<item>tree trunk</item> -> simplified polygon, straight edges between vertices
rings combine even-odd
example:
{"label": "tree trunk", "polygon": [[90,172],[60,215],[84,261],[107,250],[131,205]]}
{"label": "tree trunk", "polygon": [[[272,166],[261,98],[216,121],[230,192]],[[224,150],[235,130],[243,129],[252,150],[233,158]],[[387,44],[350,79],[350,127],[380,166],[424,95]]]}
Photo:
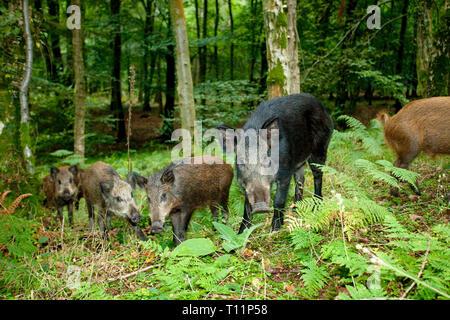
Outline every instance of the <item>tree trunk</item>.
{"label": "tree trunk", "polygon": [[[85,151],[85,117],[86,95],[86,85],[84,73],[83,48],[83,38],[81,29],[72,29],[73,37],[72,41],[74,69],[75,83],[74,99],[75,109],[74,132],[74,154],[80,157],[82,165],[84,163]],[[73,0],[73,4],[81,7],[81,0]]]}
{"label": "tree trunk", "polygon": [[416,65],[418,84],[418,94],[423,97],[429,97],[433,96],[435,91],[434,74],[432,66],[436,55],[433,43],[432,16],[432,0],[424,0],[418,2],[417,12],[416,10],[417,18],[417,35],[416,39],[417,45],[417,56]]}
{"label": "tree trunk", "polygon": [[[407,23],[407,14],[409,2],[409,0],[405,0],[403,4],[402,13],[403,17],[402,18],[400,31],[399,38],[399,45],[397,61],[396,70],[396,74],[401,76],[402,72],[403,60],[404,52],[405,38]],[[402,106],[399,100],[397,99],[394,106],[396,111],[396,113],[400,110]]]}
{"label": "tree trunk", "polygon": [[230,23],[231,40],[230,43],[231,43],[230,48],[230,79],[233,80],[234,80],[234,45],[233,41],[234,41],[233,37],[234,31],[234,25],[232,9],[232,4],[231,0],[228,0],[228,4]]}
{"label": "tree trunk", "polygon": [[[200,58],[200,83],[201,83],[205,82],[206,78],[207,66],[207,49],[206,44],[199,48],[201,53]],[[203,20],[202,33],[202,37],[203,39],[207,38],[207,28],[208,6],[208,0],[204,0],[203,7]],[[204,100],[202,100],[202,104],[204,104]]]}
{"label": "tree trunk", "polygon": [[[219,21],[220,16],[219,5],[219,0],[215,0],[215,16],[214,33],[214,37],[217,37],[218,33]],[[219,79],[219,69],[218,54],[218,50],[217,43],[215,40],[214,47],[214,63],[215,69],[216,79]]]}
{"label": "tree trunk", "polygon": [[177,88],[180,108],[182,128],[189,130],[192,137],[194,132],[195,112],[195,106],[193,92],[193,87],[191,71],[189,48],[183,4],[182,0],[169,0],[169,9],[174,33],[176,41],[176,65],[178,84]]}
{"label": "tree trunk", "polygon": [[272,98],[288,94],[289,90],[289,87],[287,79],[289,78],[289,61],[287,38],[288,24],[286,15],[283,11],[283,4],[281,0],[263,0],[263,8],[264,22],[266,33],[267,60],[269,69],[267,79],[268,93],[269,99]]}
{"label": "tree trunk", "polygon": [[21,109],[20,132],[20,139],[24,162],[28,173],[32,174],[35,172],[34,167],[34,160],[31,149],[31,135],[30,116],[28,100],[28,90],[31,77],[33,57],[33,51],[30,27],[30,22],[28,0],[23,0],[23,6],[24,32],[26,47],[26,62],[24,68],[24,76],[20,88],[20,101]]}
{"label": "tree trunk", "polygon": [[[148,77],[148,60],[150,59],[152,64],[154,64],[154,59],[153,54],[150,53],[148,48],[149,44],[148,38],[153,32],[153,21],[154,19],[152,14],[153,0],[148,0],[146,6],[146,14],[144,34],[144,46],[143,69],[143,75],[142,80],[144,81],[143,86],[143,111],[151,111],[150,104],[150,92],[151,82]],[[152,69],[149,74],[152,75]]]}
{"label": "tree trunk", "polygon": [[111,95],[111,104],[110,108],[113,113],[116,119],[117,141],[125,141],[126,136],[125,129],[124,111],[123,110],[121,98],[120,62],[121,58],[121,30],[120,19],[120,0],[111,0],[111,14],[115,17],[114,26],[113,53],[113,62],[112,75],[111,88],[112,86]]}
{"label": "tree trunk", "polygon": [[288,94],[300,93],[300,73],[298,57],[298,35],[296,21],[297,23],[297,16],[296,12],[297,4],[297,0],[288,0],[287,3],[288,8],[287,17],[287,27],[288,31],[287,35],[288,49],[288,71],[289,71],[287,80],[288,90]]}
{"label": "tree trunk", "polygon": [[252,82],[254,81],[254,72],[256,60],[256,49],[257,45],[256,32],[256,25],[257,11],[258,1],[256,0],[251,0],[250,8],[252,17],[250,23],[251,40],[250,51],[250,62],[249,81]]}
{"label": "tree trunk", "polygon": [[59,32],[55,26],[59,26],[59,2],[55,0],[48,0],[48,12],[50,16],[50,29],[49,27],[50,42],[52,54],[51,73],[51,77],[52,81],[56,81],[59,79],[58,72],[62,66],[62,57],[59,38]]}

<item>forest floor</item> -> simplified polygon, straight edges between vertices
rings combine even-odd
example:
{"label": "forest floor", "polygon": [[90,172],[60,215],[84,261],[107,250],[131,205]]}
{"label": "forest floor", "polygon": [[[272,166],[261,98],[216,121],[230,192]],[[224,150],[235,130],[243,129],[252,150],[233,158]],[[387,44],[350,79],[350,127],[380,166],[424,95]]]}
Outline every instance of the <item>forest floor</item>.
{"label": "forest floor", "polygon": [[[109,240],[104,241],[99,234],[88,233],[88,220],[84,199],[74,217],[75,224],[72,229],[66,224],[60,225],[55,214],[39,204],[28,208],[25,200],[18,212],[29,216],[34,225],[32,235],[36,252],[22,257],[12,255],[14,248],[6,245],[1,248],[6,267],[0,278],[0,297],[4,299],[290,299],[401,298],[416,276],[434,289],[417,284],[409,293],[409,298],[432,299],[447,297],[449,290],[449,223],[450,215],[448,196],[449,188],[448,157],[433,159],[421,154],[409,169],[420,174],[422,195],[417,197],[404,182],[397,198],[389,194],[389,185],[376,179],[354,165],[356,159],[364,158],[374,160],[382,158],[392,162],[395,155],[383,146],[381,137],[377,140],[383,151],[383,156],[375,156],[357,141],[341,142],[339,136],[334,136],[328,154],[327,164],[357,184],[357,194],[348,187],[340,174],[324,173],[324,209],[312,211],[309,218],[293,207],[293,185],[290,190],[285,223],[281,231],[270,233],[272,214],[255,215],[253,223],[258,226],[235,252],[227,250],[225,244],[228,235],[213,229],[210,209],[200,209],[193,215],[186,238],[212,241],[212,249],[203,253],[179,256],[175,254],[170,223],[162,235],[150,235],[148,210],[145,191],[136,190],[135,198],[143,215],[142,228],[150,240],[145,243],[139,242],[124,220],[113,218]],[[157,149],[146,147],[132,153],[134,171],[147,176],[170,162],[170,147],[160,145]],[[241,223],[244,199],[242,192],[234,179],[230,193],[230,224],[235,233]],[[127,173],[127,158],[125,152],[114,152],[109,155],[88,158],[86,167],[99,159],[110,164],[124,177]],[[359,252],[358,245],[365,247],[404,274],[372,264],[369,255]],[[306,169],[305,211],[313,193],[312,173]],[[381,267],[381,288],[371,289],[365,285],[377,272]],[[333,207],[337,193],[350,203],[336,211]],[[137,128],[158,119],[142,117],[136,111]],[[370,202],[369,211],[360,208],[361,203],[351,201],[355,198]],[[46,176],[50,163],[38,167],[39,176]],[[324,214],[326,222],[318,222],[312,218],[317,214]],[[426,257],[427,261],[423,275],[417,276]],[[202,246],[191,250],[207,250]],[[427,251],[427,236],[431,247]],[[309,239],[302,238],[306,233]]]}

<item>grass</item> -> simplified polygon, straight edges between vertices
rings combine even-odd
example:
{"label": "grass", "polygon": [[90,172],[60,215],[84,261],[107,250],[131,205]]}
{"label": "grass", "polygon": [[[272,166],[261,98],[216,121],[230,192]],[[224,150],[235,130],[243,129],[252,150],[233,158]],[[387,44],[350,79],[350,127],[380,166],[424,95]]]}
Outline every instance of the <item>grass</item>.
{"label": "grass", "polygon": [[[222,240],[212,228],[212,218],[209,209],[200,209],[193,215],[186,238],[207,238],[212,240],[216,248],[214,253],[206,256],[177,259],[169,256],[173,246],[170,226],[161,235],[151,236],[147,244],[140,243],[124,221],[113,218],[110,239],[104,242],[98,235],[88,233],[88,219],[84,199],[74,217],[75,225],[73,229],[67,226],[62,229],[54,212],[50,212],[40,205],[30,208],[25,204],[14,214],[27,216],[27,210],[33,210],[33,220],[39,226],[33,235],[37,249],[36,253],[22,257],[14,257],[3,248],[3,261],[14,260],[26,267],[16,271],[15,280],[7,280],[6,271],[0,277],[0,297],[4,299],[309,299],[313,298],[332,299],[349,293],[349,286],[365,283],[372,273],[368,270],[357,276],[352,276],[346,268],[338,264],[332,264],[324,257],[323,249],[333,241],[344,241],[348,251],[358,254],[355,245],[362,244],[374,252],[388,255],[395,260],[394,251],[386,234],[386,226],[381,223],[374,223],[356,230],[350,238],[343,238],[340,228],[344,227],[337,217],[328,229],[316,232],[325,238],[320,245],[308,247],[308,252],[304,253],[293,250],[292,238],[285,225],[280,232],[270,233],[272,214],[257,214],[252,222],[263,224],[252,233],[244,250],[228,254],[221,246]],[[413,233],[427,232],[440,224],[448,225],[449,211],[448,201],[445,197],[449,191],[448,170],[439,169],[442,159],[433,159],[422,154],[415,160],[410,169],[421,174],[422,197],[416,197],[408,187],[404,184],[399,197],[390,197],[388,186],[375,180],[351,164],[355,159],[364,158],[372,161],[380,159],[352,142],[342,145],[333,140],[329,150],[327,165],[352,177],[358,188],[378,204],[388,209],[407,230]],[[170,162],[170,152],[168,148],[161,147],[153,151],[144,150],[132,153],[133,169],[141,174],[149,175]],[[305,284],[304,254],[312,254],[319,267],[325,268],[327,277],[324,286],[312,292]],[[239,187],[234,179],[230,193],[230,215],[229,224],[236,231],[241,223],[244,199]],[[411,282],[406,278],[383,273],[383,289],[388,297],[397,298],[402,295]],[[109,163],[124,177],[127,173],[127,159],[125,153],[116,153],[107,156],[89,158],[86,166],[98,160]],[[323,192],[325,198],[331,198],[333,192],[348,196],[341,182],[335,175],[324,175]],[[144,218],[141,224],[145,232],[149,235],[149,219],[145,192],[137,190],[135,196]],[[310,170],[306,170],[305,198],[310,198],[313,193],[313,178]],[[404,253],[407,258],[415,259],[411,265],[420,265],[424,251]],[[425,294],[420,294],[421,287],[416,286],[409,295],[416,298],[427,298]],[[46,175],[52,162],[38,167],[39,177]],[[394,154],[383,146],[383,159],[394,161]],[[292,184],[288,200],[288,216],[292,215],[293,189]],[[449,269],[436,272],[435,276],[445,280],[448,275]],[[415,266],[410,272],[416,275],[418,270]],[[73,279],[80,285],[72,287]],[[62,160],[55,158],[55,163]]]}

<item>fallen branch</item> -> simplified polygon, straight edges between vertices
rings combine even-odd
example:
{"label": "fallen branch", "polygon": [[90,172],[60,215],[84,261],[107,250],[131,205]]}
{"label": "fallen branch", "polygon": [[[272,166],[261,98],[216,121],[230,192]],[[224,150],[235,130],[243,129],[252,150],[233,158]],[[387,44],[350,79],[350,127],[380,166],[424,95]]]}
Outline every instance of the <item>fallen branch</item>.
{"label": "fallen branch", "polygon": [[[421,276],[425,267],[428,262],[428,255],[430,251],[431,241],[431,237],[429,236],[428,242],[428,246],[424,256],[424,260],[422,264],[421,268],[417,276],[417,279],[420,279]],[[409,293],[414,287],[416,284],[417,283],[413,281],[413,282],[404,293],[400,298],[402,299],[406,298]]]}
{"label": "fallen branch", "polygon": [[110,278],[106,281],[109,282],[113,282],[126,279],[130,277],[135,276],[140,273],[147,271],[160,265],[152,265],[138,270],[121,276],[117,278]]}

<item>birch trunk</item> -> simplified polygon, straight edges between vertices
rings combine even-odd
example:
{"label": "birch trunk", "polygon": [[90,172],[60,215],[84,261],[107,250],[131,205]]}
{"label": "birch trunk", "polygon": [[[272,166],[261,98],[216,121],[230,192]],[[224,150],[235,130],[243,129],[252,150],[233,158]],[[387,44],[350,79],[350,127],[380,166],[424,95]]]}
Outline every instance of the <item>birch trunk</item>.
{"label": "birch trunk", "polygon": [[176,42],[176,61],[177,85],[178,97],[181,116],[181,124],[183,129],[187,129],[193,137],[195,117],[195,108],[191,70],[189,48],[183,4],[182,0],[169,0],[169,8],[173,30]]}
{"label": "birch trunk", "polygon": [[267,58],[268,66],[268,74],[266,82],[267,83],[269,100],[271,98],[289,94],[289,89],[288,80],[290,72],[289,71],[289,60],[287,38],[288,24],[286,15],[283,10],[283,5],[282,0],[263,0],[263,12],[266,37]]}
{"label": "birch trunk", "polygon": [[[82,165],[84,163],[85,151],[85,117],[86,95],[86,85],[84,71],[83,48],[82,30],[76,28],[72,30],[73,65],[74,69],[75,84],[74,99],[75,110],[74,131],[74,154],[80,157]],[[81,7],[81,0],[73,0],[73,4]]]}
{"label": "birch trunk", "polygon": [[288,51],[288,69],[289,73],[287,79],[288,90],[288,94],[300,93],[300,73],[298,57],[298,36],[296,22],[297,13],[296,10],[297,4],[297,0],[287,0],[287,5],[288,9],[287,16],[288,31],[287,35]]}
{"label": "birch trunk", "polygon": [[23,15],[25,32],[24,32],[26,44],[26,61],[24,69],[24,76],[20,88],[20,100],[21,110],[20,114],[21,118],[20,123],[20,142],[27,171],[31,174],[35,173],[34,166],[34,160],[31,149],[31,136],[30,117],[28,99],[28,90],[31,77],[33,57],[32,39],[31,37],[30,26],[29,9],[28,0],[23,0]]}

